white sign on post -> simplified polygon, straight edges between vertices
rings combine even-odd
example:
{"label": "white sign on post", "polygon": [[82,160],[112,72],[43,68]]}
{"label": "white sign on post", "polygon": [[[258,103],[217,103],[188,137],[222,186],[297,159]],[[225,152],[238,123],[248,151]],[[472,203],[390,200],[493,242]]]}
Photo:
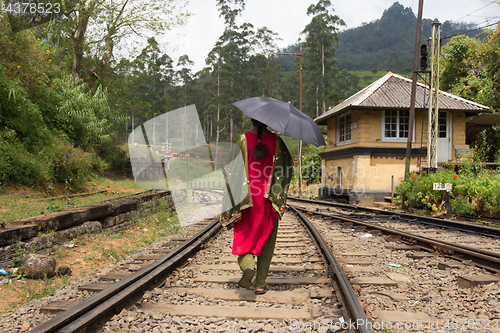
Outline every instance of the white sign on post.
{"label": "white sign on post", "polygon": [[433,183],[433,190],[447,190],[445,191],[450,192],[452,189],[452,184],[450,183]]}

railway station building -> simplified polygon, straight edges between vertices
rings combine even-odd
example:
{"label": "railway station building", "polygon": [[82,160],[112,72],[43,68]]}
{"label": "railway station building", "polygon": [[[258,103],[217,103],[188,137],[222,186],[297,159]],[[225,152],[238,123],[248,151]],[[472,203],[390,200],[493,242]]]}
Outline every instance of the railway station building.
{"label": "railway station building", "polygon": [[[390,72],[383,77],[329,110],[314,120],[319,125],[327,125],[327,148],[321,153],[323,172],[321,189],[319,194],[321,198],[340,198],[352,203],[359,200],[365,202],[384,201],[384,197],[390,196],[393,177],[395,189],[404,175],[409,122],[410,97],[412,84],[411,80]],[[470,151],[468,143],[471,133],[499,121],[488,107],[445,92],[439,91],[439,112],[437,149],[438,165],[455,161]],[[416,92],[414,131],[412,142],[410,171],[418,171],[427,166],[428,113],[429,87],[419,83]],[[466,117],[483,115],[474,119],[472,123],[466,124]]]}

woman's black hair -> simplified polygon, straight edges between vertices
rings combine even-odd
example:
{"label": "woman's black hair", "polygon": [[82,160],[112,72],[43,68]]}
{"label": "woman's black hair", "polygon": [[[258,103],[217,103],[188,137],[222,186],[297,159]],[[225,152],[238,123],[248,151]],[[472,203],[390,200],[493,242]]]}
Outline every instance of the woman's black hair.
{"label": "woman's black hair", "polygon": [[262,161],[267,157],[268,153],[269,153],[267,148],[261,141],[262,132],[265,125],[259,121],[252,119],[252,124],[257,127],[257,137],[258,143],[254,148],[252,152],[252,157],[258,161]]}

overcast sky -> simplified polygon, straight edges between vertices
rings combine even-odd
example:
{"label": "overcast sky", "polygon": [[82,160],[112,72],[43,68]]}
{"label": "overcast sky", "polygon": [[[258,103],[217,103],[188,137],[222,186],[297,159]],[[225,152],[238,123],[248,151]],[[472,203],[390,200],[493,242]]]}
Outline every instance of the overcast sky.
{"label": "overcast sky", "polygon": [[[195,62],[193,73],[206,66],[205,61],[206,57],[224,30],[223,19],[219,15],[216,4],[216,0],[189,0],[188,10],[193,14],[185,26],[177,28],[162,36],[157,37],[159,41],[169,43],[164,50],[176,63],[179,56],[186,54]],[[237,20],[238,24],[249,22],[257,29],[265,26],[277,33],[282,40],[278,44],[281,48],[297,42],[299,37],[304,37],[301,32],[311,19],[306,13],[309,5],[317,3],[317,0],[245,0],[246,6],[244,12]],[[500,20],[500,5],[490,0],[424,0],[423,18],[437,19],[441,22],[448,20],[470,22],[485,25]],[[345,21],[346,25],[343,29],[353,28],[359,26],[364,22],[370,22],[381,17],[385,9],[389,8],[395,1],[391,0],[360,0],[340,1],[332,0],[333,8],[336,14]],[[405,7],[411,7],[416,16],[418,12],[418,0],[399,0],[399,3]]]}

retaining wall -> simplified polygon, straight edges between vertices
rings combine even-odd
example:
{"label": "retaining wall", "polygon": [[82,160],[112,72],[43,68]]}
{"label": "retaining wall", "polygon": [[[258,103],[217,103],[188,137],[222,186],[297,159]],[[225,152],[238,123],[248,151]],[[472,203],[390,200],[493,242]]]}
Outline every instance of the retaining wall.
{"label": "retaining wall", "polygon": [[[8,226],[0,228],[0,262],[10,261],[17,247],[28,249],[34,248],[37,252],[48,252],[68,240],[88,232],[97,232],[103,229],[122,229],[129,226],[131,220],[139,215],[149,214],[155,212],[160,201],[167,201],[167,210],[174,207],[170,191],[155,191],[148,193],[144,193],[111,203],[67,209],[61,212],[47,214],[23,219],[11,222]],[[47,233],[47,237],[38,237],[39,232]]]}

